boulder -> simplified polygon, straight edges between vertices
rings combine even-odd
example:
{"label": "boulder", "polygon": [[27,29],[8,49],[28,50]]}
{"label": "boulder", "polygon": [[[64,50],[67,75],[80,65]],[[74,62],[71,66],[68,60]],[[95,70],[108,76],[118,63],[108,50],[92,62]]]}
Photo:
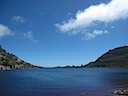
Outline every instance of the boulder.
{"label": "boulder", "polygon": [[128,90],[116,90],[113,92],[113,96],[128,96]]}

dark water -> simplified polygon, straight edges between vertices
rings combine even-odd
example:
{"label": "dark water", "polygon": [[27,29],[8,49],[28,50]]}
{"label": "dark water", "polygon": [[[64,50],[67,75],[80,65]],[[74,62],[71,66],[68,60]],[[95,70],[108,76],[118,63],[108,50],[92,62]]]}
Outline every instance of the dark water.
{"label": "dark water", "polygon": [[61,69],[32,69],[22,70],[4,71],[0,71],[0,96],[112,96],[112,91],[118,89],[128,89],[128,69],[109,69],[105,68],[101,69],[91,68],[84,69],[84,68],[73,69],[69,68],[65,69],[63,68],[59,68]]}

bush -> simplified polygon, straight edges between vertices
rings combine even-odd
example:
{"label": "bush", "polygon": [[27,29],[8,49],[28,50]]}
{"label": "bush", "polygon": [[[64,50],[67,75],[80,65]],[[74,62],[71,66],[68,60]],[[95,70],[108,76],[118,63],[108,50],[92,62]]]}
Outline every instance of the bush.
{"label": "bush", "polygon": [[5,62],[4,61],[3,66],[10,66],[10,64]]}

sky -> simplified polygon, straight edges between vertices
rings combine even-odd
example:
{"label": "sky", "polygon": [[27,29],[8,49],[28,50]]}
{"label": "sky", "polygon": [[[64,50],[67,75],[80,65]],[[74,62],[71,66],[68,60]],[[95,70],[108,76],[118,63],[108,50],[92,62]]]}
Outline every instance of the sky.
{"label": "sky", "polygon": [[4,49],[13,54],[17,56],[23,60],[28,62],[32,64],[47,67],[60,66],[73,65],[77,65],[86,64],[90,62],[94,61],[100,56],[108,51],[117,47],[124,46],[128,45],[128,0],[0,0],[0,43]]}

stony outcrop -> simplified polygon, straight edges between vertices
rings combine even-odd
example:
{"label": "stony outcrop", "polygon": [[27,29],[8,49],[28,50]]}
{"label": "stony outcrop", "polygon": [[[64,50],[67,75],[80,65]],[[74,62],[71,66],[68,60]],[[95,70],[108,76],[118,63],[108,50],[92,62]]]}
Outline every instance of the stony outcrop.
{"label": "stony outcrop", "polygon": [[113,96],[128,96],[128,90],[116,90],[113,92]]}
{"label": "stony outcrop", "polygon": [[31,68],[38,68],[38,67],[31,64],[20,59],[16,56],[12,54],[9,53],[0,46],[0,70],[5,70],[18,69]]}
{"label": "stony outcrop", "polygon": [[87,67],[109,67],[107,68],[111,67],[109,68],[114,67],[122,67],[120,68],[124,67],[128,67],[128,46],[124,46],[122,47],[116,48],[112,50],[110,50],[106,53],[104,54],[95,61],[90,63],[84,66]]}

